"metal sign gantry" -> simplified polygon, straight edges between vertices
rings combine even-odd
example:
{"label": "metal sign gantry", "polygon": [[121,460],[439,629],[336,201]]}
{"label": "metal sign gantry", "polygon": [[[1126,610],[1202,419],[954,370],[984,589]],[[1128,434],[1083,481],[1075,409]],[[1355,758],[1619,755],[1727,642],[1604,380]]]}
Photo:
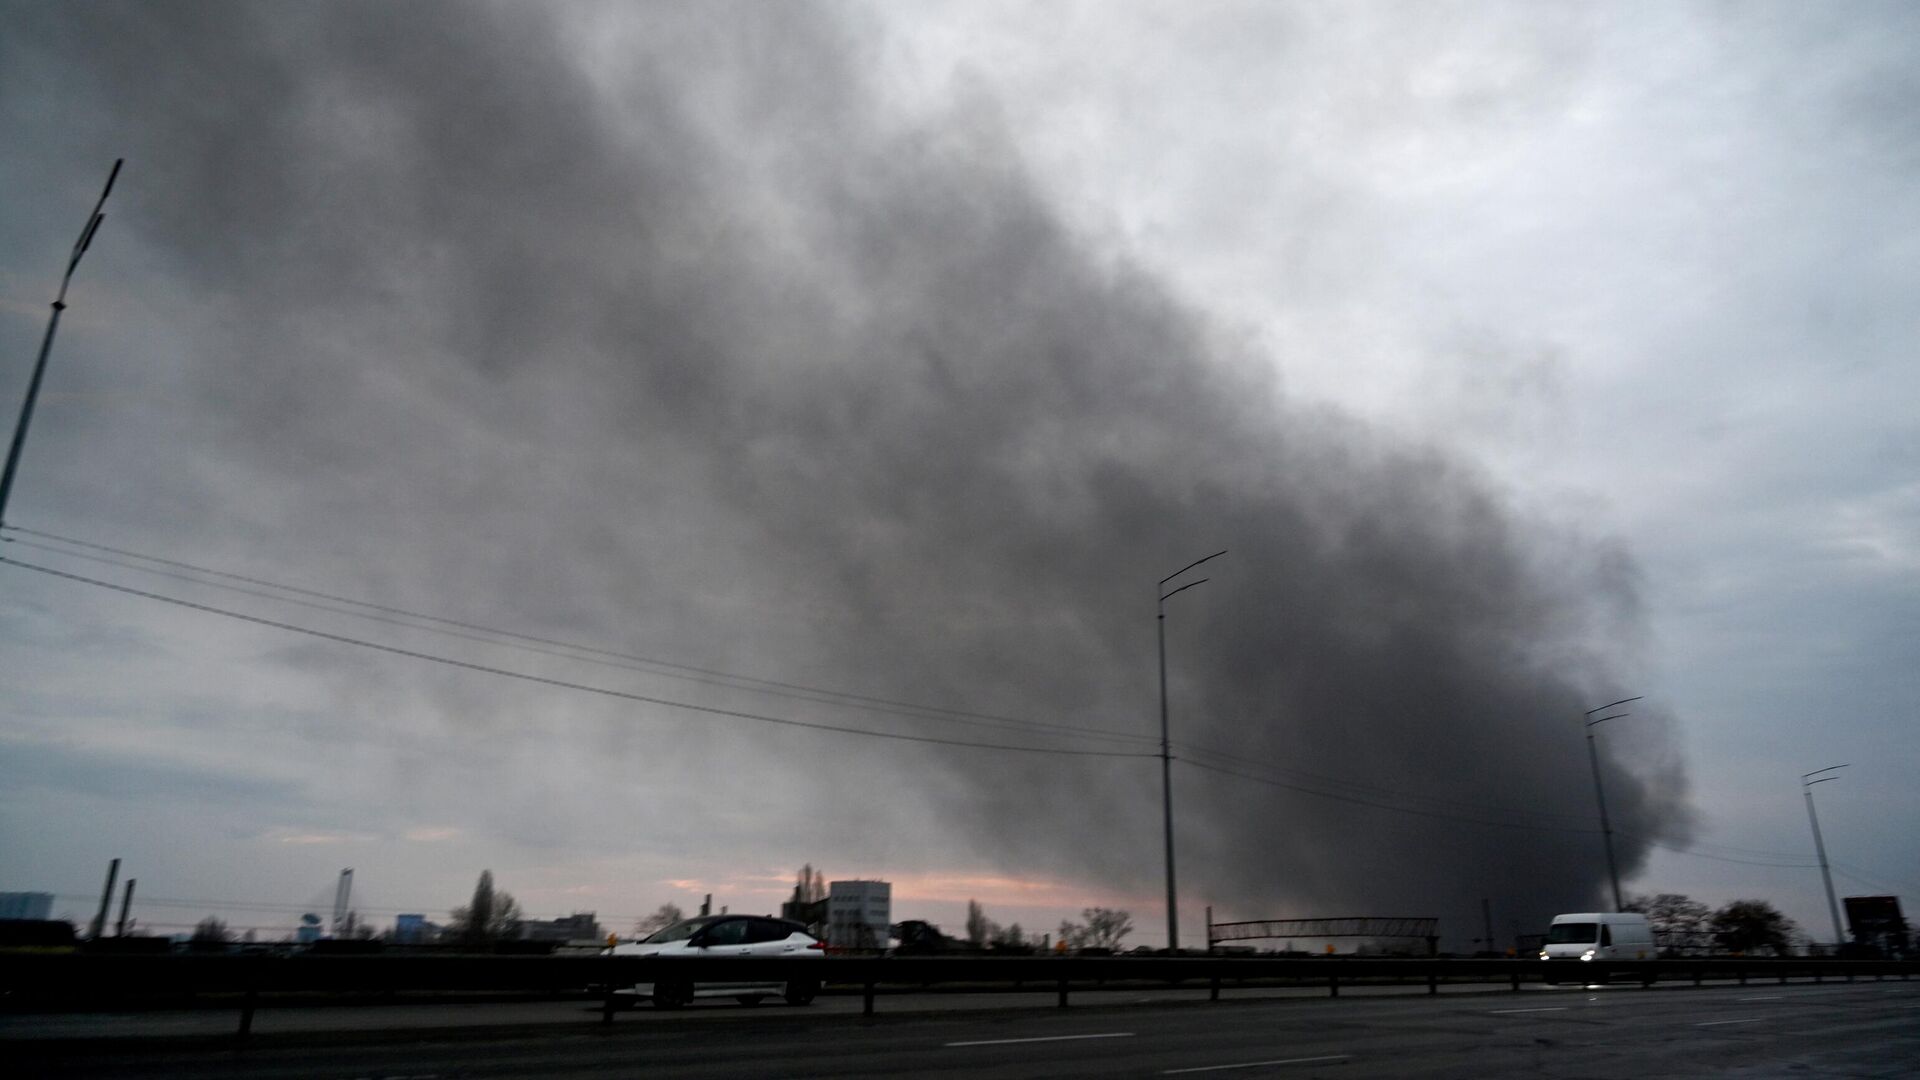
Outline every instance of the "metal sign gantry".
{"label": "metal sign gantry", "polygon": [[1219,942],[1262,939],[1389,938],[1418,939],[1426,941],[1430,954],[1437,951],[1437,917],[1386,917],[1350,916],[1344,917],[1278,919],[1220,923],[1208,922],[1207,931],[1209,949]]}

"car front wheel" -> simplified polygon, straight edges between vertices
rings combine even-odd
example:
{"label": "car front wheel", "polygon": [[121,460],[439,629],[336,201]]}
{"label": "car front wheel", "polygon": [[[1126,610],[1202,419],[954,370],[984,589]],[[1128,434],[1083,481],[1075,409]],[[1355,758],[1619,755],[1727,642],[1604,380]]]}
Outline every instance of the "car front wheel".
{"label": "car front wheel", "polygon": [[692,987],[682,984],[656,983],[653,990],[652,1001],[655,1008],[664,1010],[681,1008],[692,1000]]}

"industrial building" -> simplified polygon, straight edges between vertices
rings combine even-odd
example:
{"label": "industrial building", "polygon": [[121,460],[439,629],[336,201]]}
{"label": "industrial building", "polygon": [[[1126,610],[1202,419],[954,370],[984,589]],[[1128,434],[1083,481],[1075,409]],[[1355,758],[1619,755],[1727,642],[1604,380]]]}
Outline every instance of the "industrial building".
{"label": "industrial building", "polygon": [[884,948],[888,942],[891,919],[891,884],[884,881],[855,880],[830,882],[827,902],[827,943],[833,946],[851,948]]}

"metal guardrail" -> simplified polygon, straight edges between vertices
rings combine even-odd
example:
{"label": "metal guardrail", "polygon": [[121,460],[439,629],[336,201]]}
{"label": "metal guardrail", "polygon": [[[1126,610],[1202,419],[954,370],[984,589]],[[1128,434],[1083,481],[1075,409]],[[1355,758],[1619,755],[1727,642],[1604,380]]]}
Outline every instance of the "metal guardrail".
{"label": "metal guardrail", "polygon": [[9,1008],[111,1006],[134,1000],[222,993],[241,997],[239,1036],[247,1036],[263,995],[308,993],[513,992],[584,996],[588,987],[601,987],[602,1021],[609,1023],[630,997],[614,993],[619,988],[654,982],[783,982],[799,976],[863,996],[865,1013],[872,1014],[879,995],[939,990],[954,992],[1050,992],[1065,1008],[1071,992],[1147,984],[1208,989],[1214,1001],[1227,989],[1279,986],[1323,986],[1335,997],[1343,986],[1422,985],[1433,995],[1442,983],[1507,983],[1516,991],[1525,982],[1685,982],[1913,978],[1920,960],[1759,959],[1703,959],[1591,962],[1526,959],[1427,959],[1323,957],[914,957],[836,958],[800,962],[779,958],[407,956],[45,955],[0,955],[0,991]]}

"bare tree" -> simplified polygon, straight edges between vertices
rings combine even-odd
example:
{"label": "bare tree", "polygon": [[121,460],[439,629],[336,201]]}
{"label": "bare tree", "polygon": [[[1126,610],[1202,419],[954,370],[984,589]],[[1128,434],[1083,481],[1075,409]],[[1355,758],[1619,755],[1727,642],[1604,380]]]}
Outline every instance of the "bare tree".
{"label": "bare tree", "polygon": [[1622,910],[1645,914],[1652,929],[1657,933],[1690,934],[1705,930],[1711,913],[1707,906],[1683,894],[1662,893],[1630,897]]}
{"label": "bare tree", "polygon": [[636,923],[634,933],[643,938],[684,920],[685,916],[681,908],[671,902],[663,904],[653,913],[641,919]]}
{"label": "bare tree", "polygon": [[794,899],[800,903],[816,903],[827,898],[827,889],[823,873],[815,869],[809,864],[805,864],[799,872]]}
{"label": "bare tree", "polygon": [[1711,911],[1707,906],[1683,894],[1661,893],[1660,894],[1631,896],[1623,906],[1624,911],[1645,914],[1663,956],[1678,956],[1709,952],[1714,939],[1708,927]]}
{"label": "bare tree", "polygon": [[1060,939],[1071,949],[1117,949],[1123,938],[1132,932],[1131,917],[1128,911],[1095,907],[1082,910],[1083,924],[1063,920],[1058,930]]}
{"label": "bare tree", "polygon": [[968,911],[966,921],[966,931],[969,942],[976,946],[983,947],[998,937],[1000,933],[999,925],[985,916],[984,909],[976,900],[970,899],[968,903]]}
{"label": "bare tree", "polygon": [[213,916],[209,916],[198,923],[195,927],[190,940],[190,944],[199,946],[216,945],[224,945],[230,941],[232,936],[223,920]]}

